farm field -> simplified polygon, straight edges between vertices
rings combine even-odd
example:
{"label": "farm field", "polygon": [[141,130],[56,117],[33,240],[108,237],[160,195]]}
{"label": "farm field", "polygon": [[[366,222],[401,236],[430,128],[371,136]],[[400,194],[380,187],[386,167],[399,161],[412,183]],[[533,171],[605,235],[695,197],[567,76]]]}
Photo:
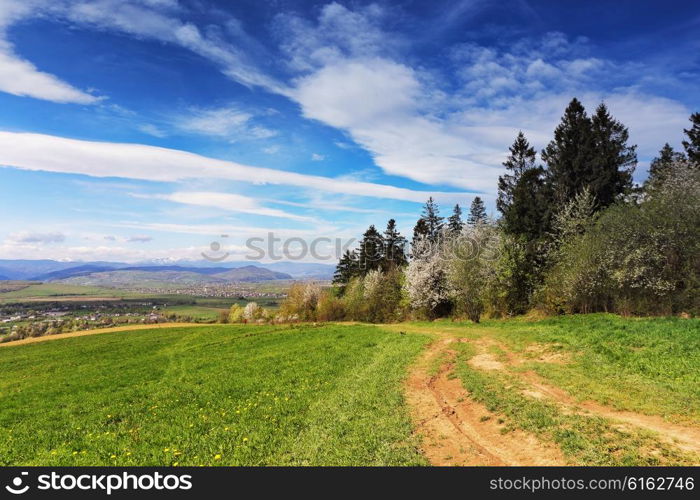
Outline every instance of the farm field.
{"label": "farm field", "polygon": [[192,318],[193,321],[212,322],[216,322],[219,316],[222,311],[226,312],[229,308],[221,307],[211,307],[196,305],[176,305],[167,307],[167,312],[170,314],[174,314],[180,317],[187,317]]}
{"label": "farm field", "polygon": [[700,320],[668,318],[634,319],[600,314],[541,319],[494,320],[476,324],[445,321],[400,323],[390,325],[336,324],[281,326],[218,325],[135,330],[37,342],[0,349],[0,464],[5,465],[616,465],[700,465]]}
{"label": "farm field", "polygon": [[0,300],[7,302],[31,299],[48,299],[55,300],[76,298],[80,300],[84,300],[88,297],[105,298],[140,296],[138,294],[105,288],[51,283],[34,283],[9,291],[0,294]]}

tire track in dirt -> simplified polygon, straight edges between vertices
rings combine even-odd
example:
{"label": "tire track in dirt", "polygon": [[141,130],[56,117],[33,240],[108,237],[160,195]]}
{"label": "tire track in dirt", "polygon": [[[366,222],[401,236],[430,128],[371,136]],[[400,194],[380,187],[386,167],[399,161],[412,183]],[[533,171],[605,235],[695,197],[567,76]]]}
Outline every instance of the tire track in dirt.
{"label": "tire track in dirt", "polygon": [[[521,371],[509,370],[508,373],[515,376],[528,387],[522,391],[524,395],[538,399],[545,399],[556,403],[566,412],[587,415],[593,415],[656,433],[661,441],[674,446],[683,451],[700,454],[700,428],[670,423],[661,417],[616,409],[594,401],[578,401],[565,390],[547,383],[533,370]],[[477,347],[481,353],[469,360],[469,365],[476,369],[483,370],[505,371],[507,367],[513,367],[534,361],[545,362],[550,362],[545,356],[535,360],[523,358],[509,350],[502,344],[490,339],[480,339],[471,343]],[[490,346],[497,346],[505,355],[507,362],[501,362],[489,353],[483,352]]]}
{"label": "tire track in dirt", "polygon": [[[412,371],[407,381],[407,401],[412,409],[417,432],[422,438],[422,451],[432,465],[444,466],[449,465],[485,465],[489,466],[506,465],[562,465],[566,463],[562,453],[555,445],[541,443],[534,435],[519,430],[503,433],[503,427],[484,406],[472,400],[459,379],[451,376],[455,354],[449,347],[452,338],[440,338],[432,343]],[[436,374],[430,374],[430,366],[443,356],[447,356]]]}

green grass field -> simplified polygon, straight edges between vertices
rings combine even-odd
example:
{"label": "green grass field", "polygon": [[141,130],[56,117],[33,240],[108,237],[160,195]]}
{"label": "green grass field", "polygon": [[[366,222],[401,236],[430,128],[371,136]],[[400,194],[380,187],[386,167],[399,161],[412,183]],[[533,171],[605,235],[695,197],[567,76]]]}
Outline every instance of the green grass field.
{"label": "green grass field", "polygon": [[[468,339],[450,344],[457,356],[450,377],[458,377],[468,392],[508,429],[522,429],[558,446],[570,464],[609,465],[692,464],[697,460],[647,430],[618,424],[600,415],[568,411],[555,402],[528,396],[521,373],[534,372],[550,385],[563,389],[577,401],[591,400],[611,408],[662,417],[668,423],[700,427],[700,320],[669,318],[632,319],[600,314],[533,320],[524,318],[475,324],[445,321],[408,323],[386,326],[333,324],[285,326],[216,325],[102,334],[0,348],[0,465],[426,465],[413,430],[404,392],[407,369],[435,336]],[[469,364],[476,354],[485,352],[503,364],[502,369],[480,370]],[[445,350],[430,367],[434,374],[449,357]],[[542,353],[558,356],[563,362],[541,362]],[[515,355],[520,361],[514,364],[507,361]]]}
{"label": "green grass field", "polygon": [[329,325],[322,327],[303,326],[299,328],[220,326],[112,333],[3,348],[0,353],[0,465],[233,465],[294,464],[315,465],[380,464],[393,465],[426,463],[417,451],[403,397],[401,383],[407,367],[428,339],[420,335],[401,336],[370,326]]}
{"label": "green grass field", "polygon": [[210,322],[215,322],[218,320],[220,312],[224,311],[228,311],[228,308],[223,308],[209,307],[194,305],[177,305],[168,307],[163,311],[167,314],[175,314],[180,317],[190,317],[193,321]]}
{"label": "green grass field", "polygon": [[32,297],[52,297],[75,296],[114,297],[123,297],[131,295],[128,292],[112,289],[96,287],[73,285],[50,283],[39,283],[26,286],[16,290],[0,293],[0,299],[4,300],[19,299],[24,299]]}

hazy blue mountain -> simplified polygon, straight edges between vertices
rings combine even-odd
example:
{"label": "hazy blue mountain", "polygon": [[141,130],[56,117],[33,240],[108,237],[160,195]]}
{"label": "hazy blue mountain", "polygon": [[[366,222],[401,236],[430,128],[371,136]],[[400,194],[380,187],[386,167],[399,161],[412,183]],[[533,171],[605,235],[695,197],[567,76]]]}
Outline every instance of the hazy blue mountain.
{"label": "hazy blue mountain", "polygon": [[[107,272],[118,270],[154,272],[174,271],[179,272],[191,272],[202,275],[214,275],[227,272],[233,269],[249,269],[244,271],[235,278],[236,274],[232,274],[232,279],[239,281],[241,277],[249,276],[253,280],[256,274],[262,279],[293,279],[306,280],[311,279],[326,280],[332,278],[335,266],[329,264],[294,262],[288,261],[269,263],[259,263],[250,261],[213,263],[206,261],[179,261],[174,263],[170,261],[161,263],[152,261],[132,264],[99,261],[87,262],[44,260],[0,260],[0,279],[51,281],[87,276],[94,273]],[[267,275],[260,271],[252,271],[248,268],[266,269],[281,276]]]}
{"label": "hazy blue mountain", "polygon": [[175,266],[139,266],[120,269],[88,273],[80,273],[60,280],[61,283],[90,286],[117,287],[155,287],[166,284],[173,285],[187,285],[222,284],[236,282],[258,282],[276,280],[291,280],[292,276],[260,267],[254,266],[247,266],[233,269],[221,268],[210,268],[206,269]]}

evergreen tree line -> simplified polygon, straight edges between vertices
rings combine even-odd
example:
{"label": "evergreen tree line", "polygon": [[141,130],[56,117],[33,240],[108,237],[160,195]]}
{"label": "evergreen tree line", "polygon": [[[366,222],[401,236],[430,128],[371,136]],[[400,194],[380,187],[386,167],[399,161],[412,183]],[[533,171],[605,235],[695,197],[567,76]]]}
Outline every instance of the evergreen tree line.
{"label": "evergreen tree line", "polygon": [[684,130],[683,151],[676,151],[666,143],[651,164],[648,178],[642,186],[633,185],[632,175],[637,165],[636,145],[629,145],[629,129],[611,115],[606,105],[601,103],[590,117],[579,100],[574,98],[567,107],[550,143],[538,155],[522,131],[518,133],[503,164],[506,171],[498,180],[497,219],[488,216],[482,198],[474,197],[465,221],[461,207],[457,204],[448,218],[441,217],[437,203],[429,197],[414,227],[410,247],[391,218],[382,234],[373,225],[364,233],[357,249],[345,253],[338,263],[332,291],[318,294],[315,304],[306,303],[296,316],[308,319],[390,321],[412,316],[436,317],[448,315],[465,316],[476,321],[484,314],[495,316],[521,314],[537,306],[551,313],[606,311],[641,314],[698,313],[700,299],[700,112],[690,115],[691,127]]}

